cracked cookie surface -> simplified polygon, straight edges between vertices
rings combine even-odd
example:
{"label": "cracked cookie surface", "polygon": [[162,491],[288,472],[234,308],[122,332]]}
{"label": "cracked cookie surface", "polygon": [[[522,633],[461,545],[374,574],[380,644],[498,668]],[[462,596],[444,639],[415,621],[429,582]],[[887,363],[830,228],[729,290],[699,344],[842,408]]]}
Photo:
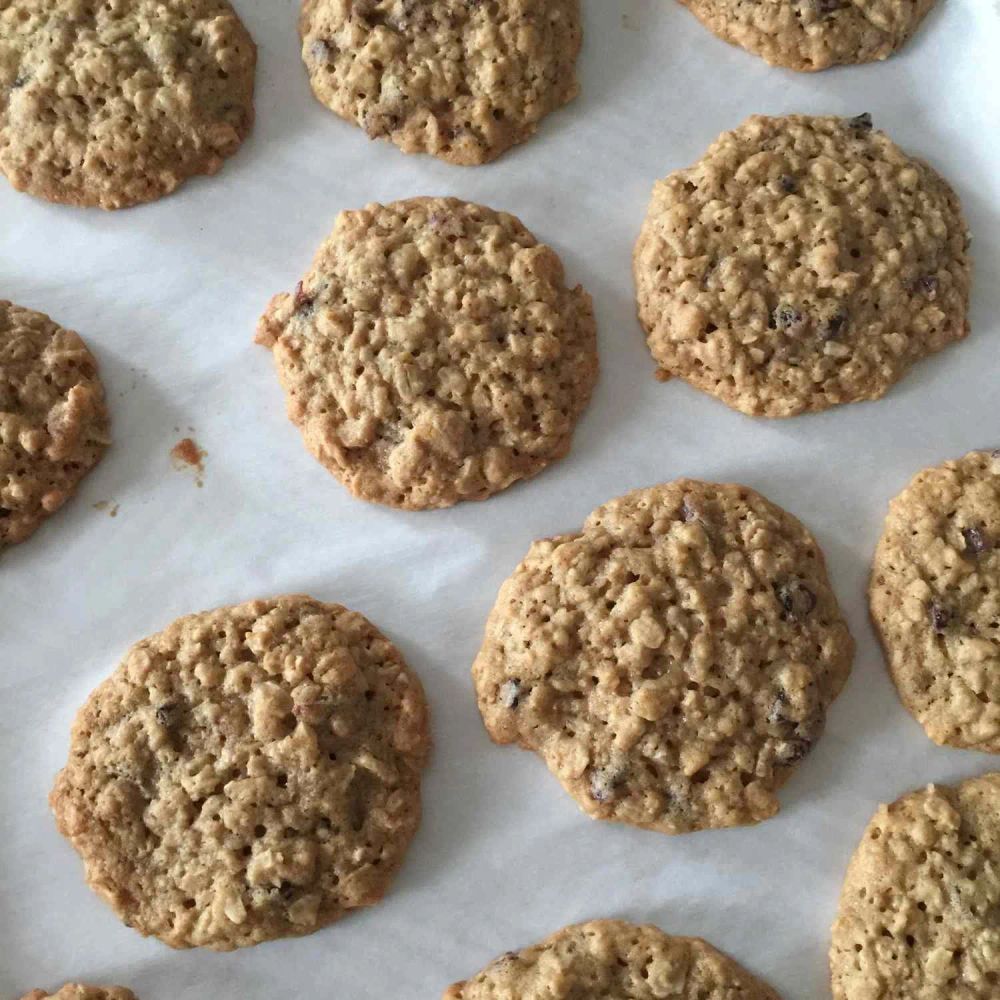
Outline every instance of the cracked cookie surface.
{"label": "cracked cookie surface", "polygon": [[833,927],[830,960],[834,1000],[994,1000],[1000,991],[1000,773],[991,773],[953,787],[935,786],[906,795],[890,805],[881,807],[869,824],[846,872],[838,915]]}
{"label": "cracked cookie surface", "polygon": [[158,199],[195,174],[214,174],[249,134],[253,119],[253,92],[256,46],[227,0],[9,0],[0,9],[0,168],[15,188],[55,202],[114,209]]}
{"label": "cracked cookie surface", "polygon": [[887,58],[906,43],[934,4],[934,0],[764,0],[681,0],[703,24],[721,38],[764,58],[768,63],[800,71],[822,70],[835,65],[864,63]]}
{"label": "cracked cookie surface", "polygon": [[677,376],[746,414],[782,417],[881,396],[917,361],[965,337],[971,273],[968,230],[956,194],[931,167],[905,153],[873,126],[869,115],[854,118],[753,116],[733,131],[722,134],[697,163],[657,183],[634,254],[634,270],[640,319],[662,377]]}
{"label": "cracked cookie surface", "polygon": [[657,927],[614,920],[600,920],[566,927],[534,946],[502,955],[470,980],[452,985],[443,995],[443,1000],[549,1000],[554,997],[571,997],[575,1000],[658,1000],[669,997],[673,1000],[779,1000],[776,993],[732,960],[701,939],[667,935]]}
{"label": "cracked cookie surface", "polygon": [[483,164],[531,136],[546,115],[571,100],[578,92],[574,69],[582,38],[579,0],[344,0],[305,0],[300,18],[303,57],[315,96],[338,115],[359,125],[372,138],[386,137],[405,152],[427,152],[455,164]]}
{"label": "cracked cookie surface", "polygon": [[132,647],[115,673],[92,694],[75,719],[68,761],[50,796],[58,827],[82,857],[88,882],[129,925],[174,947],[201,946],[225,951],[275,938],[306,934],[382,897],[403,859],[420,819],[420,775],[429,751],[427,710],[422,688],[393,645],[360,614],[300,595],[256,601],[186,617]]}
{"label": "cracked cookie surface", "polygon": [[34,990],[23,996],[20,1000],[136,1000],[135,994],[130,990],[120,987],[97,986],[75,983],[68,983],[52,994],[40,989]]}
{"label": "cracked cookie surface", "polygon": [[101,460],[109,442],[109,419],[97,363],[78,334],[60,327],[44,314],[0,300],[0,549],[27,539],[41,523],[64,504],[87,473]]}
{"label": "cracked cookie surface", "polygon": [[936,743],[1000,753],[1000,451],[978,451],[920,472],[891,503],[873,562],[869,591],[872,616],[881,639],[891,674],[904,704]]}
{"label": "cracked cookie surface", "polygon": [[823,556],[810,533],[796,519],[746,487],[681,480],[624,495],[595,510],[579,532],[536,542],[500,591],[472,671],[480,710],[491,739],[536,751],[580,806],[590,815],[671,833],[755,823],[778,812],[776,792],[820,737],[827,709],[846,681],[853,655],[853,642],[828,581]]}
{"label": "cracked cookie surface", "polygon": [[419,198],[342,213],[295,292],[274,297],[259,325],[257,341],[272,349],[290,415],[312,454],[359,498],[407,509],[443,508],[462,500],[483,499],[537,472],[568,452],[576,422],[588,403],[597,375],[596,329],[590,297],[579,287],[568,288],[557,253],[537,241],[514,216],[450,198]]}

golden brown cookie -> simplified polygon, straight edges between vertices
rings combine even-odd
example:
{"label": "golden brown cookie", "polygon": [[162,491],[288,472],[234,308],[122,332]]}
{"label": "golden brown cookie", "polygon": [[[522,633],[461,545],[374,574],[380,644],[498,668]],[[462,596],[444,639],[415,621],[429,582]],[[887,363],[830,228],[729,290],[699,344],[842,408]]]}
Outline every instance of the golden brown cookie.
{"label": "golden brown cookie", "polygon": [[708,28],[721,38],[764,58],[768,63],[801,71],[822,70],[835,65],[863,63],[886,59],[905,44],[933,5],[934,0],[757,0],[681,0]]}
{"label": "golden brown cookie", "polygon": [[113,675],[94,691],[75,720],[68,763],[57,779],[50,799],[59,828],[83,858],[87,880],[129,926],[176,947],[201,946],[225,951],[281,937],[306,934],[382,897],[400,865],[420,819],[420,776],[429,751],[427,708],[420,683],[392,644],[362,615],[300,595],[257,601],[185,617],[133,647]]}
{"label": "golden brown cookie", "polygon": [[905,796],[888,806],[881,806],[867,828],[846,872],[837,919],[833,926],[830,959],[834,1000],[998,1000],[1000,989],[1000,773],[991,773],[953,787],[933,785]]}
{"label": "golden brown cookie", "polygon": [[819,740],[827,709],[847,680],[855,647],[827,578],[823,556],[811,534],[799,521],[747,487],[682,480],[624,495],[595,510],[578,532],[536,542],[501,589],[472,671],[479,707],[491,738],[537,752],[583,810],[592,816],[671,833],[755,823],[778,812],[777,791]]}
{"label": "golden brown cookie", "polygon": [[956,194],[932,168],[902,151],[863,114],[853,119],[801,116],[753,117],[718,139],[695,165],[658,182],[633,256],[639,316],[662,377],[677,376],[746,414],[783,417],[883,395],[915,362],[966,336],[971,269],[968,231]]}
{"label": "golden brown cookie", "polygon": [[1000,451],[978,451],[919,473],[891,503],[873,563],[869,592],[872,615],[896,686],[907,709],[921,722],[930,738],[940,744],[1000,753]]}
{"label": "golden brown cookie", "polygon": [[95,986],[76,983],[68,983],[52,994],[40,989],[36,989],[23,996],[20,1000],[136,1000],[135,994],[130,990],[120,987]]}
{"label": "golden brown cookie", "polygon": [[386,137],[405,152],[426,152],[453,163],[467,165],[486,163],[533,134],[544,116],[571,100],[578,92],[574,69],[582,38],[578,0],[304,0],[300,20],[303,56],[315,97],[338,115],[361,126],[371,138]]}
{"label": "golden brown cookie", "polygon": [[291,419],[300,429],[311,453],[358,497],[405,509],[438,508],[489,496],[535,474],[568,452],[576,422],[589,400],[597,375],[596,329],[590,297],[579,287],[567,287],[560,258],[511,215],[451,198],[419,198],[342,213],[295,292],[275,296],[258,326],[258,342],[272,349]]}
{"label": "golden brown cookie", "polygon": [[100,461],[109,443],[109,420],[97,363],[80,337],[73,331],[63,329],[43,314],[0,300],[0,549],[28,538],[39,525],[66,502],[86,474]]}
{"label": "golden brown cookie", "polygon": [[0,6],[0,170],[16,188],[55,202],[114,209],[158,199],[195,174],[214,174],[240,145],[252,126],[255,45],[227,0],[8,0]]}
{"label": "golden brown cookie", "polygon": [[552,1000],[557,997],[575,1000],[773,1000],[778,1000],[777,993],[702,939],[669,936],[656,927],[615,920],[599,920],[563,928],[537,945],[501,956],[473,978],[453,985],[443,994],[443,1000]]}

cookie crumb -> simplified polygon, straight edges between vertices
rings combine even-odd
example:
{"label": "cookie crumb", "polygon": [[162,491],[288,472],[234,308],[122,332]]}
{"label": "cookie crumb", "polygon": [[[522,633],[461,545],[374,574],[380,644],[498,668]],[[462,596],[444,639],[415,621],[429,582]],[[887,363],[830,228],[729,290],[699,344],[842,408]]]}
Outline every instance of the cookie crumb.
{"label": "cookie crumb", "polygon": [[204,460],[207,454],[192,437],[185,437],[176,443],[169,453],[175,469],[182,471],[188,468],[193,468],[196,473],[196,483],[200,489],[204,483]]}

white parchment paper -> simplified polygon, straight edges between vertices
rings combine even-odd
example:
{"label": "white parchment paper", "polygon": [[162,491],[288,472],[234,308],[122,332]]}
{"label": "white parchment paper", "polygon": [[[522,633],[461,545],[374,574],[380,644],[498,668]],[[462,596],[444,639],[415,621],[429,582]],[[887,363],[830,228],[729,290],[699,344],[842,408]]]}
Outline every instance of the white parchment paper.
{"label": "white parchment paper", "polygon": [[[539,137],[489,167],[460,168],[404,154],[336,118],[312,99],[298,55],[294,0],[236,0],[260,48],[256,131],[217,178],[194,181],[158,204],[111,214],[51,206],[0,185],[0,296],[44,311],[83,334],[100,358],[113,412],[115,445],[72,503],[32,539],[0,560],[0,997],[76,979],[130,985],[143,1000],[270,1000],[275,997],[427,1000],[506,949],[526,945],[569,922],[605,915],[655,922],[669,931],[705,936],[771,982],[789,1000],[828,998],[826,949],[844,866],[876,804],[930,781],[959,780],[999,765],[987,755],[935,748],[899,705],[870,630],[864,597],[867,569],[887,502],[919,468],[999,441],[1000,7],[994,0],[942,0],[906,52],[882,64],[802,76],[774,68],[713,38],[673,0],[586,0],[581,98],[545,122]],[[80,860],[54,829],[45,797],[65,757],[72,714],[132,642],[190,611],[288,591],[303,591],[362,610],[390,634],[422,677],[432,704],[436,751],[425,784],[425,820],[395,888],[382,904],[309,937],[227,954],[176,952],[125,927],[84,884]],[[748,483],[804,519],[819,537],[859,646],[853,677],[832,711],[826,737],[784,789],[782,814],[756,828],[671,837],[586,819],[534,756],[489,744],[477,713],[468,672],[497,589],[534,538],[576,528],[590,510],[616,494],[681,475]],[[869,112],[903,147],[930,160],[955,183],[972,224],[977,271],[970,339],[920,366],[884,400],[778,423],[745,418],[678,382],[658,384],[634,314],[630,254],[654,179],[695,160],[714,137],[752,112]],[[309,456],[285,415],[270,356],[251,342],[256,319],[272,293],[293,287],[340,209],[418,194],[453,194],[511,211],[562,254],[570,277],[593,293],[599,320],[603,377],[568,459],[489,502],[438,513],[398,513],[357,502]],[[189,432],[207,451],[203,488],[169,463],[168,449]],[[117,518],[93,508],[103,500],[120,505]]]}

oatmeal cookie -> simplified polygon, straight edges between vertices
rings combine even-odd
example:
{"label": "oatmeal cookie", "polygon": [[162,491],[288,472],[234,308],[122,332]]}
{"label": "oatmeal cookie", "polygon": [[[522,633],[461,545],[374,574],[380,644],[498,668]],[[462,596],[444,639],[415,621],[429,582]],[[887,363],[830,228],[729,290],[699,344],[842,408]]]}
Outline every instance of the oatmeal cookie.
{"label": "oatmeal cookie", "polygon": [[99,462],[109,444],[109,419],[97,363],[78,334],[61,328],[46,315],[0,300],[0,549],[27,539],[41,523],[64,504],[87,473]]}
{"label": "oatmeal cookie", "polygon": [[361,126],[371,138],[386,137],[406,153],[426,152],[457,165],[484,164],[532,135],[543,117],[576,97],[575,63],[582,39],[579,0],[492,0],[488,3],[465,0],[304,0],[300,20],[303,57],[315,97],[340,116]]}
{"label": "oatmeal cookie", "polygon": [[59,828],[83,858],[87,880],[129,926],[176,947],[201,946],[223,951],[276,938],[306,934],[382,897],[400,865],[420,819],[420,777],[429,749],[427,709],[420,684],[391,643],[362,615],[300,595],[257,601],[185,617],[132,647],[117,670],[91,695],[75,720],[68,763],[57,779],[50,799]]}
{"label": "oatmeal cookie", "polygon": [[568,288],[557,253],[537,241],[514,216],[451,198],[419,198],[342,213],[295,292],[275,296],[258,326],[258,342],[272,349],[291,419],[300,429],[311,453],[358,497],[404,509],[444,508],[462,500],[483,499],[537,472],[568,452],[576,422],[589,400],[597,375],[596,329],[590,297],[579,287]]}
{"label": "oatmeal cookie", "polygon": [[661,1000],[779,1000],[774,991],[702,939],[670,936],[652,925],[638,925],[616,920],[599,920],[564,928],[537,945],[503,955],[471,979],[454,984],[443,994],[443,1000],[549,1000],[556,997],[571,997],[575,1000]]}
{"label": "oatmeal cookie", "polygon": [[953,787],[931,785],[880,808],[870,823],[848,867],[832,937],[830,954],[833,1000],[997,1000],[1000,989],[1000,773],[991,773]]}
{"label": "oatmeal cookie", "polygon": [[903,152],[873,126],[869,115],[854,118],[753,116],[732,132],[724,133],[697,163],[658,182],[635,250],[634,267],[640,319],[663,378],[675,375],[746,414],[784,417],[848,402],[879,398],[917,361],[966,336],[971,269],[968,231],[957,196],[933,168]]}
{"label": "oatmeal cookie", "polygon": [[479,707],[491,738],[536,751],[580,806],[591,816],[671,833],[755,823],[778,812],[777,791],[819,739],[828,707],[847,681],[854,644],[828,581],[823,557],[812,535],[793,517],[747,487],[680,480],[615,498],[591,514],[579,532],[537,542],[499,592],[473,672]]}
{"label": "oatmeal cookie", "polygon": [[936,743],[1000,753],[1000,451],[978,451],[919,473],[892,502],[874,558],[869,591],[872,616],[883,645],[891,673],[904,704]]}
{"label": "oatmeal cookie", "polygon": [[246,138],[253,121],[253,91],[256,54],[254,43],[227,0],[10,0],[0,5],[0,170],[16,188],[55,202],[115,209],[158,199],[195,174],[215,174]]}
{"label": "oatmeal cookie", "polygon": [[88,985],[76,983],[68,983],[52,994],[40,989],[33,990],[23,996],[20,1000],[136,1000],[135,994],[130,990],[120,987],[112,987]]}
{"label": "oatmeal cookie", "polygon": [[763,58],[770,64],[802,71],[822,70],[835,65],[863,63],[886,59],[906,43],[933,5],[934,0],[764,0],[681,0],[703,24],[721,38]]}

